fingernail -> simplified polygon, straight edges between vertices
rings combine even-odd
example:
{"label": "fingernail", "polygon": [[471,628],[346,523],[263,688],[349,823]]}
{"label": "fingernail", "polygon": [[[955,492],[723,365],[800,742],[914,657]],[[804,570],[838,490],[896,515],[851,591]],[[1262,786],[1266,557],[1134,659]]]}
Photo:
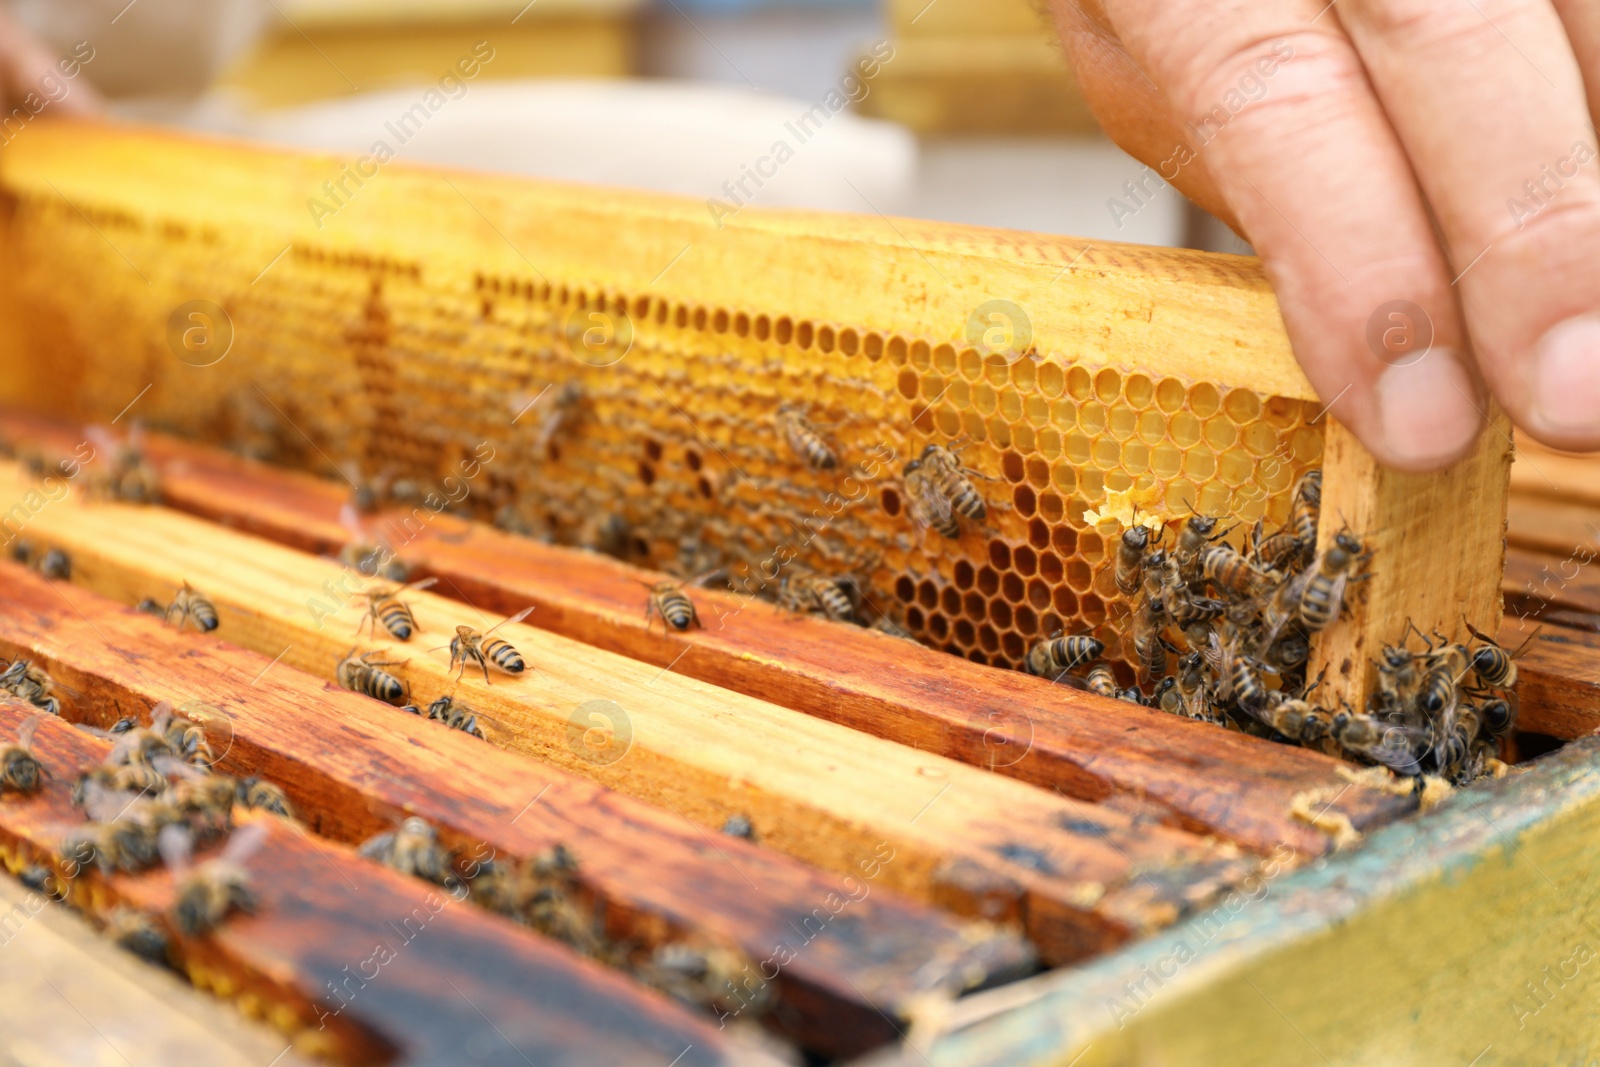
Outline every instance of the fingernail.
{"label": "fingernail", "polygon": [[1564,321],[1547,332],[1534,348],[1533,416],[1544,430],[1552,433],[1593,435],[1600,434],[1600,316],[1584,315]]}
{"label": "fingernail", "polygon": [[1377,388],[1385,448],[1380,458],[1390,465],[1411,469],[1432,469],[1446,464],[1460,456],[1476,438],[1484,418],[1475,403],[1475,386],[1452,350],[1435,348],[1413,364],[1389,366],[1379,378]]}

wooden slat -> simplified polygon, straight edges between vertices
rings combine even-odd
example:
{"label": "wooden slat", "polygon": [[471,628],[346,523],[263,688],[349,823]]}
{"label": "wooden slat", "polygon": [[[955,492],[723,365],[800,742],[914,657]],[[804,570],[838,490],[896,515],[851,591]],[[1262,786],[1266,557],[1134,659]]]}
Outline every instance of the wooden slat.
{"label": "wooden slat", "polygon": [[[1518,660],[1518,695],[1520,706],[1517,728],[1565,739],[1575,739],[1600,729],[1600,635],[1560,626],[1546,626]],[[1516,649],[1532,631],[1532,625],[1523,630],[1509,620],[1500,632],[1498,641],[1510,649]]]}
{"label": "wooden slat", "polygon": [[55,587],[13,566],[0,564],[0,656],[27,656],[83,695],[64,706],[64,715],[105,727],[122,715],[143,714],[157,700],[203,701],[227,713],[227,723],[214,723],[211,743],[221,769],[238,777],[259,774],[286,786],[301,817],[321,835],[352,844],[390,828],[402,815],[419,815],[440,828],[443,842],[468,858],[522,861],[560,843],[578,856],[581,882],[605,905],[611,935],[649,947],[686,933],[741,947],[758,967],[772,959],[776,946],[797,940],[793,925],[822,907],[842,918],[815,930],[778,975],[776,1023],[805,1046],[842,1057],[895,1038],[893,1019],[928,994],[955,996],[971,986],[1029,970],[1032,950],[1013,934],[974,927],[880,887],[862,871],[849,883],[737,838],[706,835],[692,824],[586,781],[326,684],[269,658],[219,641],[195,642],[150,618],[80,589]]}
{"label": "wooden slat", "polygon": [[1600,542],[1600,514],[1593,505],[1575,502],[1519,494],[1510,500],[1507,539],[1511,546],[1550,554],[1563,558],[1586,549],[1595,552]]}
{"label": "wooden slat", "polygon": [[[706,629],[671,635],[644,620],[642,584],[662,577],[590,553],[548,546],[448,517],[423,526],[402,511],[368,518],[371,530],[401,545],[399,553],[417,574],[441,577],[439,592],[503,615],[536,604],[529,624],[687,675],[1087,800],[1114,798],[1137,803],[1176,826],[1214,833],[1261,852],[1283,841],[1310,855],[1332,848],[1329,838],[1289,814],[1294,795],[1346,786],[1331,758],[1300,748],[1276,745],[968,661],[871,633],[779,612],[758,600],[706,590],[694,592]],[[307,551],[335,555],[351,538],[337,519],[349,487],[269,467],[163,435],[150,435],[146,448],[162,469],[164,499],[170,506]],[[1361,830],[1414,810],[1414,800],[1359,786],[1346,789],[1333,806]],[[55,420],[6,411],[0,427],[14,439],[69,453],[80,437]]]}
{"label": "wooden slat", "polygon": [[1600,544],[1590,544],[1563,555],[1517,548],[1508,551],[1503,585],[1508,623],[1514,622],[1525,629],[1546,620],[1555,612],[1600,617]]}
{"label": "wooden slat", "polygon": [[144,963],[94,932],[81,918],[51,903],[44,895],[0,877],[0,1034],[0,1067],[32,1067],[43,1064],[204,1064],[211,1067],[310,1067],[310,1062],[287,1047],[285,1039],[264,1025],[243,1018],[182,982],[177,976]]}
{"label": "wooden slat", "polygon": [[[1385,645],[1401,639],[1410,623],[1464,639],[1463,619],[1485,632],[1497,632],[1501,619],[1500,573],[1505,550],[1505,515],[1511,454],[1508,419],[1496,412],[1492,423],[1481,432],[1474,452],[1444,473],[1423,475],[1384,470],[1345,427],[1330,419],[1323,457],[1324,483],[1318,548],[1325,552],[1346,525],[1374,554],[1367,571],[1372,577],[1351,588],[1346,598],[1349,617],[1333,624],[1314,638],[1314,670],[1327,669],[1323,701],[1340,698],[1357,708],[1366,708],[1375,678],[1373,663]],[[1441,515],[1458,516],[1441,535]]]}
{"label": "wooden slat", "polygon": [[[188,938],[169,928],[175,952],[193,982],[270,1019],[302,1048],[353,1063],[389,1062],[417,1064],[455,1062],[467,1046],[479,1050],[482,1062],[591,1064],[598,1061],[645,1064],[671,1062],[730,1063],[731,1049],[724,1035],[706,1021],[555,944],[450,898],[436,887],[387,871],[333,842],[315,840],[280,819],[261,817],[270,834],[248,865],[260,903],[255,915],[235,915],[209,937]],[[48,862],[65,829],[82,820],[70,801],[72,777],[102,760],[110,746],[56,719],[46,719],[35,738],[35,753],[54,776],[35,796],[0,804],[0,838],[9,864]],[[97,914],[121,902],[148,914],[163,916],[174,900],[173,878],[163,870],[104,878],[90,867],[67,882],[69,901]],[[36,710],[9,699],[0,702],[0,735],[11,737]]]}
{"label": "wooden slat", "polygon": [[[719,827],[732,815],[747,814],[763,842],[832,870],[855,874],[859,858],[886,844],[898,858],[884,869],[885,884],[971,912],[988,912],[998,896],[1022,921],[1047,961],[1073,959],[1170,921],[1238,875],[1244,865],[1231,849],[828,723],[520,625],[500,631],[536,669],[520,680],[457,682],[442,653],[378,642],[362,645],[408,664],[397,668],[421,703],[453,690],[504,725],[495,741],[679,811],[704,826]],[[81,503],[71,494],[31,515],[29,533],[68,550],[74,558],[73,580],[129,605],[151,594],[168,596],[187,579],[216,601],[223,637],[328,679],[351,642],[342,622],[323,625],[314,604],[350,578],[339,566],[160,508]],[[633,744],[619,761],[598,764],[575,738],[591,723],[584,710],[598,700],[616,703]],[[411,597],[428,634],[448,634],[457,624],[486,628],[494,619],[424,591]],[[14,464],[0,468],[0,499],[27,500],[32,485]]]}

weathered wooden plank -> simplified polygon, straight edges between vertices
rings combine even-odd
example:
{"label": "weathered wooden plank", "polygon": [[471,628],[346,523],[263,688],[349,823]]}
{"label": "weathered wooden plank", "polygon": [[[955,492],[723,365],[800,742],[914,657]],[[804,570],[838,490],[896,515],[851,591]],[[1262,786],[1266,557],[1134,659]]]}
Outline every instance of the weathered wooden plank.
{"label": "weathered wooden plank", "polygon": [[[886,844],[898,859],[884,869],[885,884],[974,913],[1018,916],[1047,960],[1073,959],[1170,921],[1237,875],[1243,865],[1233,849],[875,738],[517,624],[499,632],[535,667],[523,677],[486,685],[480,678],[458,682],[441,653],[378,641],[361,644],[396,665],[420,703],[451,692],[501,723],[495,741],[675,810],[704,826],[721,827],[730,816],[746,814],[765,843],[834,871],[856,873],[859,858]],[[73,554],[73,580],[128,605],[152,595],[167,597],[188,580],[216,602],[223,637],[329,680],[350,646],[345,624],[325,619],[355,588],[356,572],[162,508],[81,503],[71,493],[31,514],[30,533]],[[427,634],[447,634],[458,626],[486,628],[495,620],[457,603],[421,591],[410,596]],[[32,487],[15,464],[0,466],[0,499],[27,500]],[[604,760],[573,740],[604,724],[622,757]]]}
{"label": "weathered wooden plank", "polygon": [[[1139,803],[1177,826],[1214,833],[1261,852],[1283,841],[1310,855],[1332,847],[1327,837],[1289,814],[1294,796],[1349,785],[1336,773],[1336,760],[1305,749],[1273,744],[950,656],[872,633],[782,613],[751,597],[696,590],[706,628],[671,634],[643,617],[644,587],[663,577],[594,554],[540,544],[450,517],[419,525],[406,512],[393,511],[367,519],[372,536],[387,537],[417,576],[440,577],[439,592],[504,615],[534,604],[531,624],[629,657],[673,668],[683,674],[1088,800],[1116,797]],[[150,435],[146,448],[163,472],[164,501],[176,508],[307,551],[334,555],[352,539],[338,517],[349,486],[280,470],[163,435]],[[1359,830],[1378,825],[1413,809],[1415,800],[1356,785],[1333,804]],[[0,428],[14,440],[68,453],[81,438],[57,420],[11,411],[0,415]]]}
{"label": "weathered wooden plank", "polygon": [[[1323,457],[1324,481],[1318,549],[1325,552],[1345,529],[1362,539],[1373,556],[1367,569],[1371,577],[1352,588],[1346,599],[1349,615],[1314,637],[1314,668],[1327,667],[1323,700],[1344,699],[1351,707],[1365,708],[1375,680],[1373,665],[1385,645],[1401,639],[1411,622],[1427,631],[1436,628],[1458,640],[1467,638],[1463,619],[1485,632],[1498,631],[1502,609],[1500,579],[1505,550],[1505,515],[1511,454],[1508,419],[1498,413],[1480,436],[1472,454],[1441,474],[1420,475],[1383,469],[1345,427],[1330,419]],[[1442,535],[1438,517],[1445,514],[1459,516]]]}
{"label": "weathered wooden plank", "polygon": [[[37,794],[0,804],[0,847],[10,868],[49,863],[57,872],[56,892],[93,915],[102,915],[121,902],[165,923],[173,957],[197,986],[234,1001],[248,1014],[265,1016],[300,1048],[351,1063],[456,1063],[466,1048],[481,1062],[592,1064],[598,1060],[646,1065],[671,1062],[730,1063],[734,1053],[724,1033],[695,1015],[552,942],[458,901],[437,887],[395,874],[273,817],[254,817],[268,827],[267,840],[247,865],[260,903],[254,915],[235,914],[209,936],[186,937],[163,918],[175,899],[173,878],[165,871],[105,877],[89,866],[69,877],[52,856],[65,828],[82,821],[70,800],[71,780],[103,759],[110,745],[49,717],[36,734],[35,753],[53,776]],[[11,737],[36,710],[9,699],[0,700],[0,735]]]}
{"label": "weathered wooden plank", "polygon": [[[1518,660],[1518,679],[1517,693],[1520,704],[1518,728],[1565,739],[1579,738],[1600,729],[1600,634],[1547,624]],[[1532,624],[1521,628],[1508,620],[1497,640],[1511,650],[1516,649],[1534,631]]]}
{"label": "weathered wooden plank", "polygon": [[1576,1064],[1592,1062],[1598,1028],[1585,968],[1600,952],[1600,928],[1593,917],[1600,898],[1600,862],[1592,845],[1600,828],[1600,741],[1586,740],[1543,758],[1521,773],[1463,791],[1430,816],[1385,827],[1359,848],[1292,874],[1267,865],[1247,893],[1189,922],[1101,960],[965,1000],[912,1035],[913,1047],[862,1060],[862,1067],[1106,1067],[1163,1062],[1208,1067],[1325,1067],[1329,1064]]}
{"label": "weathered wooden plank", "polygon": [[134,1064],[205,1064],[211,1067],[309,1067],[310,1063],[286,1045],[285,1039],[260,1023],[244,1019],[182,982],[177,976],[144,963],[95,933],[79,916],[52,904],[48,897],[9,879],[0,878],[0,1034],[0,1067],[33,1067],[40,1064],[95,1064],[122,1061]]}
{"label": "weathered wooden plank", "polygon": [[1508,551],[1503,585],[1508,623],[1515,620],[1522,629],[1528,629],[1558,612],[1581,615],[1600,615],[1600,569],[1592,565],[1600,554],[1600,544],[1578,545],[1564,556],[1517,547]]}
{"label": "weathered wooden plank", "polygon": [[[121,715],[143,715],[157,700],[202,701],[222,713],[210,722],[220,769],[237,776],[262,775],[285,786],[301,817],[322,836],[352,844],[390,828],[399,817],[418,814],[440,828],[442,841],[466,858],[521,861],[560,844],[578,857],[580,883],[604,905],[610,935],[649,948],[686,934],[740,947],[762,971],[777,970],[775,1023],[806,1047],[846,1056],[895,1038],[894,1020],[928,995],[956,996],[968,988],[1030,970],[1033,951],[1014,934],[962,922],[873,884],[880,855],[860,856],[856,879],[842,880],[735,837],[707,835],[682,819],[545,765],[537,764],[433,723],[404,714],[222,641],[196,642],[148,617],[78,588],[51,588],[41,578],[0,563],[0,656],[27,656],[83,695],[63,708],[66,717],[107,728]],[[796,925],[805,932],[803,950],[779,953],[776,947],[796,941]]]}
{"label": "weathered wooden plank", "polygon": [[1549,554],[1562,558],[1585,551],[1594,552],[1600,544],[1600,515],[1594,506],[1576,501],[1519,494],[1511,499],[1509,504],[1507,538],[1510,546]]}

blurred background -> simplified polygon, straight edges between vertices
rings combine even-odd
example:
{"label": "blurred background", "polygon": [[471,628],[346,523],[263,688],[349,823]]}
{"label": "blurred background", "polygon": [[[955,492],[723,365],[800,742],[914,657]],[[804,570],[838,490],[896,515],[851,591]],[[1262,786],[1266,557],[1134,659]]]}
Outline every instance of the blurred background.
{"label": "blurred background", "polygon": [[95,55],[82,69],[119,116],[362,156],[383,145],[397,158],[668,192],[701,198],[719,219],[748,204],[911,216],[1101,239],[1246,252],[1245,244],[1101,136],[1079,95],[1039,0],[133,0],[2,0],[16,19],[61,53],[87,41]]}

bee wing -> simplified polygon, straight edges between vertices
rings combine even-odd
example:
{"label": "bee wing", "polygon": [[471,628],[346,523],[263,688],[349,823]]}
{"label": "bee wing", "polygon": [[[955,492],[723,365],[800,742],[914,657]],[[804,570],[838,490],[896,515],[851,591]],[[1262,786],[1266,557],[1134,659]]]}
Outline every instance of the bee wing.
{"label": "bee wing", "polygon": [[350,502],[345,502],[340,506],[339,519],[340,525],[354,538],[358,541],[366,541],[365,527],[360,518],[357,509]]}
{"label": "bee wing", "polygon": [[403,591],[419,591],[427,589],[437,584],[439,579],[435,576],[415,582],[411,583],[396,591],[395,595]]}
{"label": "bee wing", "polygon": [[501,627],[508,624],[520,622],[527,617],[535,610],[535,606],[530,606],[515,614],[504,619],[484,633],[485,637]]}
{"label": "bee wing", "polygon": [[97,424],[85,426],[84,434],[94,445],[98,449],[110,455],[114,455],[122,448],[122,443],[109,428]]}
{"label": "bee wing", "polygon": [[100,739],[120,743],[125,736],[82,723],[72,723],[75,728]]}
{"label": "bee wing", "polygon": [[109,823],[121,818],[142,795],[124,791],[109,790],[95,781],[85,782],[85,795],[82,807],[86,814],[96,822]]}
{"label": "bee wing", "polygon": [[263,821],[252,821],[233,831],[219,858],[224,861],[240,866],[259,850],[269,835],[268,825]]}
{"label": "bee wing", "polygon": [[138,748],[140,737],[138,729],[119,736],[103,762],[108,766],[117,766],[130,762],[131,755]]}
{"label": "bee wing", "polygon": [[151,759],[151,765],[159,772],[170,777],[177,776],[191,781],[207,779],[209,775],[203,770],[187,763],[177,757],[169,756],[157,756]]}
{"label": "bee wing", "polygon": [[176,878],[182,877],[188,870],[192,856],[193,840],[192,833],[185,827],[174,824],[163,827],[157,837],[158,848],[165,864]]}
{"label": "bee wing", "polygon": [[927,477],[918,476],[907,479],[906,484],[909,513],[918,526],[928,528],[946,526],[953,514],[953,504]]}
{"label": "bee wing", "polygon": [[1430,745],[1433,738],[1426,732],[1404,727],[1390,727],[1385,730],[1379,744],[1355,749],[1361,754],[1401,775],[1415,776],[1421,773],[1420,763],[1415,753],[1415,748]]}
{"label": "bee wing", "polygon": [[17,746],[25,751],[30,751],[35,733],[45,716],[39,714],[32,716],[24,722],[19,731],[17,741]]}

